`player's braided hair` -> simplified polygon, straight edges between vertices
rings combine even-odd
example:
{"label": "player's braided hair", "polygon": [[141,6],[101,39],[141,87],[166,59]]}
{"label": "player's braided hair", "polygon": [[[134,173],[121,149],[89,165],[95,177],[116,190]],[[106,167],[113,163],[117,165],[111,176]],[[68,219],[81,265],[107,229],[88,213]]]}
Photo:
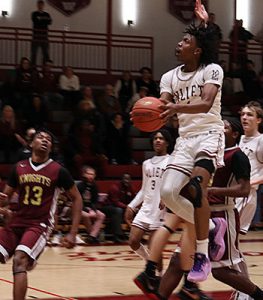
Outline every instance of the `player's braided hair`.
{"label": "player's braided hair", "polygon": [[201,48],[202,52],[200,58],[200,63],[206,65],[217,62],[216,55],[216,43],[214,42],[216,38],[214,29],[210,27],[198,26],[194,25],[196,24],[191,24],[190,26],[185,29],[185,33],[190,34],[190,35],[195,37],[197,44],[197,46]]}

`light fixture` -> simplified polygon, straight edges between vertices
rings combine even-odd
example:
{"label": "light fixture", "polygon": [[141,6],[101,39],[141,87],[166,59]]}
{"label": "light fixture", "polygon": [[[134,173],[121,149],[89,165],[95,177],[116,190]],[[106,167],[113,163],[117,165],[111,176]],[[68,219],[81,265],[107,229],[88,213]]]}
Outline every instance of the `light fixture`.
{"label": "light fixture", "polygon": [[122,16],[123,24],[127,26],[131,26],[136,24],[137,10],[137,0],[122,0]]}

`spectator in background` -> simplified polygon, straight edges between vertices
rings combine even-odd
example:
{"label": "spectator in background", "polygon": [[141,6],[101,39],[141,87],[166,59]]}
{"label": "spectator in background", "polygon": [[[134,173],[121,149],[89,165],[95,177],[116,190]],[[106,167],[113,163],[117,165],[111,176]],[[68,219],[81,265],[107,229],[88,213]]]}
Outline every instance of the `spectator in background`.
{"label": "spectator in background", "polygon": [[82,197],[83,203],[83,209],[81,215],[81,221],[84,225],[88,233],[88,237],[87,242],[93,244],[100,243],[98,238],[102,225],[104,221],[105,217],[104,213],[97,209],[98,197],[98,191],[97,186],[95,181],[96,173],[95,169],[89,166],[83,166],[82,171],[82,181],[77,184],[78,189]]}
{"label": "spectator in background", "polygon": [[124,213],[127,206],[135,196],[135,193],[131,184],[131,176],[126,173],[122,177],[119,183],[111,185],[108,192],[108,198],[104,206],[101,207],[101,211],[110,219],[110,228],[113,235],[113,242],[122,242],[124,237],[121,225],[123,222]]}
{"label": "spectator in background", "polygon": [[22,129],[20,125],[18,124],[16,120],[14,111],[12,107],[8,105],[4,105],[2,112],[2,115],[0,121],[0,149],[1,153],[3,156],[1,159],[3,163],[13,163],[17,161],[16,157],[17,153],[17,149],[18,150],[20,146],[20,141],[23,145],[25,142],[21,135]]}
{"label": "spectator in background", "polygon": [[208,28],[212,28],[211,29],[214,33],[213,37],[214,43],[215,44],[214,49],[216,49],[215,54],[215,62],[218,62],[219,60],[219,53],[220,45],[223,35],[222,37],[222,32],[220,27],[215,22],[216,17],[214,13],[210,12],[209,15],[208,23],[207,24]]}
{"label": "spectator in background", "polygon": [[36,60],[38,47],[39,48],[41,48],[43,57],[43,65],[45,61],[49,60],[49,52],[48,31],[48,25],[52,24],[52,19],[48,13],[44,11],[44,8],[45,4],[43,0],[39,0],[38,2],[37,0],[37,10],[32,13],[31,17],[33,24],[33,32],[31,48],[31,61],[33,66],[37,65],[36,64]]}
{"label": "spectator in background", "polygon": [[150,68],[146,67],[142,67],[140,70],[141,77],[136,80],[137,90],[138,93],[139,91],[142,86],[147,87],[149,92],[149,96],[159,97],[159,92],[158,87],[156,83],[152,78],[152,71]]}
{"label": "spectator in background", "polygon": [[36,128],[45,127],[48,121],[48,110],[43,100],[39,94],[33,94],[32,100],[30,105],[28,109],[24,114],[26,118],[27,124],[28,127],[32,127]]}
{"label": "spectator in background", "polygon": [[79,77],[76,75],[71,67],[66,67],[62,75],[60,75],[59,80],[59,86],[60,92],[64,98],[65,103],[67,107],[73,108],[71,107],[76,107],[81,98],[80,87]]}
{"label": "spectator in background", "polygon": [[256,100],[259,88],[258,76],[256,71],[255,70],[255,65],[253,61],[251,60],[247,60],[246,63],[245,68],[242,74],[242,82],[244,89],[245,93],[250,100]]}
{"label": "spectator in background", "polygon": [[105,151],[102,144],[100,135],[96,130],[96,125],[89,120],[84,119],[77,122],[73,123],[69,130],[68,135],[67,144],[65,150],[65,158],[67,162],[68,166],[72,171],[76,179],[81,177],[82,172],[81,172],[83,164],[87,164],[93,167],[97,171],[98,177],[101,177],[103,174],[104,167],[107,162],[107,158],[105,155]]}
{"label": "spectator in background", "polygon": [[134,79],[132,77],[130,72],[128,71],[124,71],[121,78],[116,81],[114,89],[115,95],[115,97],[120,100],[119,101],[121,106],[122,112],[123,113],[127,113],[127,107],[129,102],[135,94],[136,92],[136,83]]}
{"label": "spectator in background", "polygon": [[54,108],[61,109],[62,107],[63,98],[61,94],[58,93],[58,79],[56,75],[52,70],[53,64],[53,60],[49,60],[44,63],[44,64],[42,68],[42,71],[39,75],[39,79],[37,85],[37,89],[39,93],[43,95],[44,101],[48,106],[50,108]]}
{"label": "spectator in background", "polygon": [[112,117],[115,113],[121,113],[122,111],[121,106],[119,100],[115,97],[113,86],[110,84],[106,84],[108,85],[105,85],[104,93],[98,100],[99,110],[101,111],[105,118],[107,123],[109,123]]}
{"label": "spectator in background", "polygon": [[82,93],[82,101],[85,100],[85,101],[89,101],[91,104],[92,108],[96,108],[96,102],[93,94],[93,90],[91,86],[85,86]]}
{"label": "spectator in background", "polygon": [[35,128],[31,127],[26,130],[26,134],[24,138],[25,139],[25,143],[22,147],[18,149],[17,157],[17,161],[23,160],[28,158],[31,157],[32,150],[31,145],[33,138],[36,132]]}
{"label": "spectator in background", "polygon": [[251,33],[243,27],[243,20],[241,19],[239,20],[235,20],[233,27],[229,35],[229,37],[231,41],[231,52],[230,57],[231,61],[240,63],[242,67],[245,67],[246,62],[248,58],[247,53],[247,47],[249,40],[253,39],[254,37],[252,33]]}
{"label": "spectator in background", "polygon": [[107,127],[107,140],[106,147],[109,160],[111,164],[129,164],[133,162],[131,154],[129,136],[129,128],[128,124],[124,120],[122,114],[116,112],[113,116],[111,121]]}
{"label": "spectator in background", "polygon": [[38,78],[38,75],[37,70],[33,69],[30,62],[28,58],[24,57],[22,57],[20,61],[20,64],[16,70],[15,83],[14,87],[15,91],[15,98],[14,109],[19,111],[20,113],[26,111],[28,107],[33,93],[36,89],[37,82]]}

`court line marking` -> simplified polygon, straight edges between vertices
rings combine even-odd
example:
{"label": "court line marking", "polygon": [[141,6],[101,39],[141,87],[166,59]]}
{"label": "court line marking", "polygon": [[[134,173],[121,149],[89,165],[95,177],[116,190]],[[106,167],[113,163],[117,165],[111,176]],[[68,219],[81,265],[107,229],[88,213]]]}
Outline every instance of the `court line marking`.
{"label": "court line marking", "polygon": [[[32,290],[45,294],[56,297],[57,298],[63,300],[78,300],[75,298],[70,298],[66,297],[50,292],[36,288],[28,286],[28,289]],[[5,282],[10,284],[14,284],[14,282],[1,278],[0,277],[0,281]]]}

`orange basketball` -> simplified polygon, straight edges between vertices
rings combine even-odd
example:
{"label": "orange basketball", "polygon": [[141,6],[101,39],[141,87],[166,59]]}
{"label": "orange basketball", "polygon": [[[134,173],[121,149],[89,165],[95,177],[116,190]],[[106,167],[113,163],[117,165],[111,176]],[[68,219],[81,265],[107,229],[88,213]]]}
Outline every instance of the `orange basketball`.
{"label": "orange basketball", "polygon": [[159,99],[152,97],[145,97],[138,100],[133,107],[132,111],[131,112],[131,118],[133,123],[135,127],[142,131],[147,132],[152,132],[157,130],[161,128],[164,124],[163,120],[159,117],[160,113],[162,113],[162,109],[158,108],[162,103]]}

